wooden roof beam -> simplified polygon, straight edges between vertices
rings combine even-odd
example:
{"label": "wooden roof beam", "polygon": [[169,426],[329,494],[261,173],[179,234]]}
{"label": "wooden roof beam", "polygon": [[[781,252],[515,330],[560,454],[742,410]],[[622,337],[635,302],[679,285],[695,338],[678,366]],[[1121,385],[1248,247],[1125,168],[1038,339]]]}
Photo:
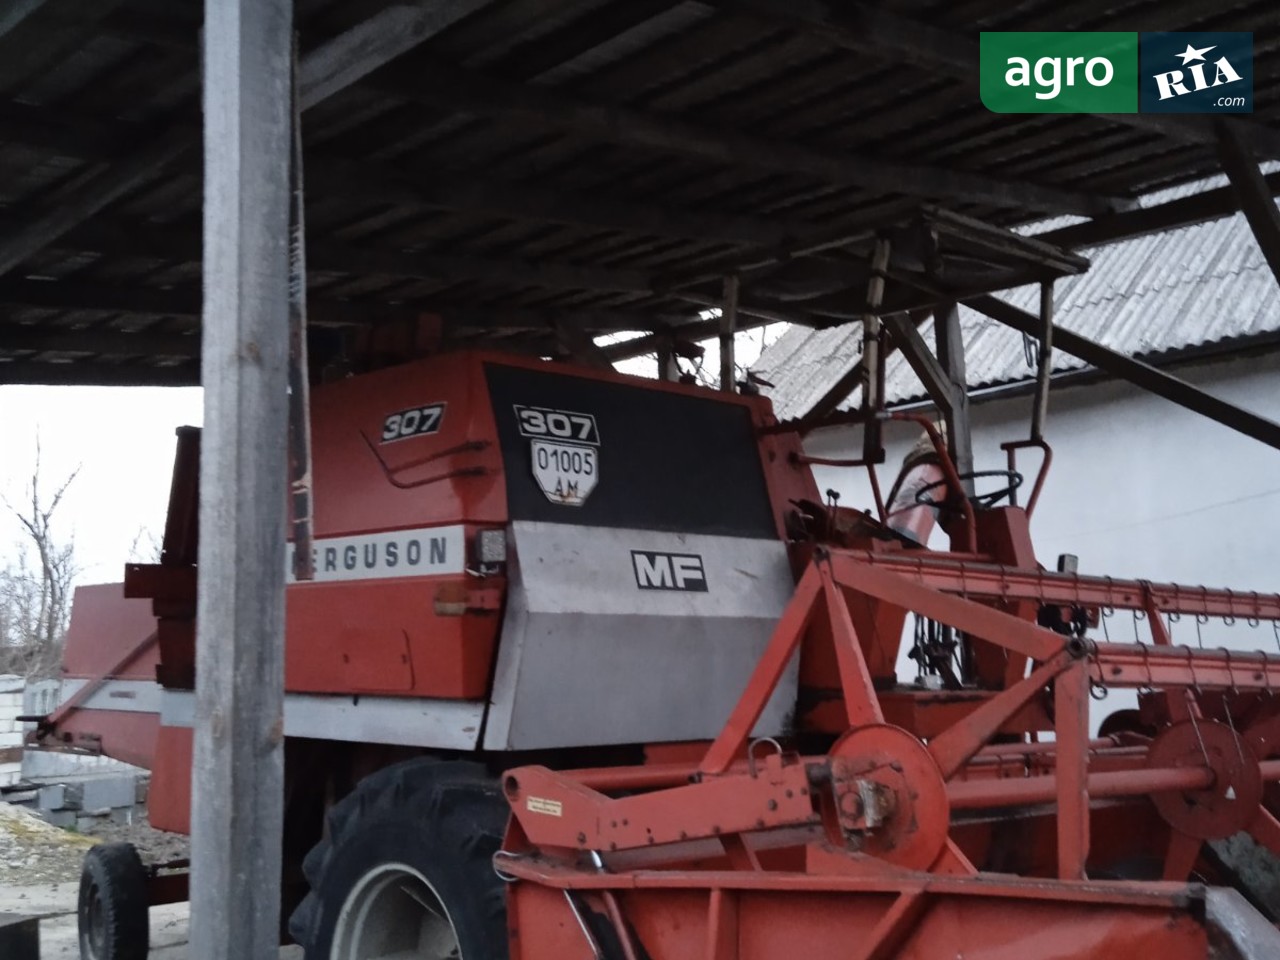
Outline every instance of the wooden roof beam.
{"label": "wooden roof beam", "polygon": [[[583,265],[562,261],[538,261],[390,248],[362,241],[343,242],[329,237],[307,239],[308,272],[313,275],[327,273],[360,276],[380,276],[449,281],[474,280],[543,287],[554,290],[590,290],[610,292],[649,293],[655,289],[654,281],[644,270]],[[201,237],[195,230],[143,222],[125,222],[99,218],[71,230],[55,245],[110,254],[143,257],[169,262],[197,263],[201,258]],[[59,282],[75,285],[78,281],[70,279]]]}
{"label": "wooden roof beam", "polygon": [[516,116],[585,137],[695,157],[718,164],[808,175],[827,183],[941,200],[983,203],[1006,208],[1094,216],[1129,207],[1129,201],[944,167],[873,159],[775,141],[735,131],[717,129],[679,117],[648,113],[627,107],[583,100],[556,90],[503,82],[470,69],[417,57],[412,63],[394,66],[372,81],[379,89],[408,100],[426,103],[434,107],[480,114]]}
{"label": "wooden roof beam", "polygon": [[[1059,349],[1113,375],[1275,448],[1280,450],[1280,424],[1218,398],[1181,379],[1154,367],[1150,364],[1114,351],[1092,340],[1054,325],[1051,336],[1054,349]],[[996,297],[986,294],[964,299],[966,305],[1008,326],[1032,336],[1039,336],[1044,327],[1041,319]]]}
{"label": "wooden roof beam", "polygon": [[1280,283],[1280,211],[1272,196],[1272,190],[1245,142],[1239,127],[1222,121],[1219,126],[1219,138],[1218,150],[1221,164],[1228,177],[1232,189],[1276,280]]}
{"label": "wooden roof beam", "polygon": [[[451,24],[485,5],[488,0],[422,0],[390,6],[304,56],[300,65],[300,99],[304,109],[321,102],[395,59]],[[200,131],[179,125],[135,153],[107,166],[100,174],[88,178],[66,193],[55,207],[29,220],[22,228],[0,235],[0,277],[99,211],[159,175],[182,156],[199,149]]]}
{"label": "wooden roof beam", "polygon": [[[1205,191],[1149,207],[1122,212],[1031,236],[1035,239],[1070,249],[1108,244],[1189,226],[1233,215],[1241,210],[1238,198],[1231,185]],[[1280,171],[1262,176],[1265,191],[1272,197],[1280,194]]]}
{"label": "wooden roof beam", "polygon": [[78,362],[70,363],[52,363],[32,361],[0,362],[0,384],[15,384],[122,386],[197,386],[200,382],[200,366],[194,363],[168,366],[107,364]]}
{"label": "wooden roof beam", "polygon": [[[979,44],[951,30],[899,16],[869,2],[818,0],[710,0],[725,9],[747,9],[793,29],[803,30],[824,41],[859,53],[875,55],[887,61],[909,64],[972,84],[976,105],[979,74]],[[1099,116],[1100,120],[1151,132],[1179,142],[1216,146],[1217,134],[1212,117],[1136,113]],[[1280,158],[1280,131],[1251,121],[1232,120],[1242,139],[1256,153],[1265,158]]]}
{"label": "wooden roof beam", "polygon": [[198,358],[200,351],[200,338],[198,333],[184,334],[93,329],[77,330],[44,326],[7,324],[0,326],[0,351],[8,351],[104,354]]}
{"label": "wooden roof beam", "polygon": [[439,174],[429,171],[413,177],[390,165],[308,155],[308,187],[320,195],[331,189],[392,204],[419,204],[436,208],[508,218],[582,226],[660,237],[674,237],[736,244],[776,245],[786,243],[814,228],[801,222],[670,206],[657,202],[625,200],[581,191],[550,188],[534,184],[503,182],[472,174]]}
{"label": "wooden roof beam", "polygon": [[[439,314],[451,327],[488,331],[510,329],[552,331],[556,323],[570,317],[583,329],[599,333],[659,329],[689,321],[695,310],[683,314],[668,307],[654,310],[599,308],[594,306],[533,308],[503,306],[386,304],[321,299],[312,291],[307,302],[311,321],[314,326],[352,326],[412,318],[425,313]],[[201,302],[200,289],[195,285],[165,290],[124,284],[86,283],[74,280],[44,281],[0,279],[0,304],[58,310],[96,311],[144,316],[199,317]],[[83,332],[62,330],[57,335],[62,346],[43,348],[96,353],[91,344],[100,342],[93,338],[83,341],[76,340]],[[15,324],[0,325],[0,349],[9,344],[10,332],[48,329]],[[11,349],[39,349],[32,334],[22,334]],[[132,344],[147,334],[119,333]],[[179,334],[168,334],[179,339],[162,341],[171,348],[186,337]]]}

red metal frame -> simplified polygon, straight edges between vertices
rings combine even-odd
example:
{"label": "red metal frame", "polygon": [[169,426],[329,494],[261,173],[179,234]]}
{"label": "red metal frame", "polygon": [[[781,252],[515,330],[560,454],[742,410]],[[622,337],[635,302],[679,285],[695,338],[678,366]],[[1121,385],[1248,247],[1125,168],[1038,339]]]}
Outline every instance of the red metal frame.
{"label": "red metal frame", "polygon": [[[1202,840],[1245,831],[1280,856],[1280,822],[1262,800],[1262,786],[1280,781],[1280,711],[1269,699],[1280,683],[1280,656],[1175,646],[1163,622],[1164,614],[1280,621],[1280,596],[1048,572],[1033,563],[1022,509],[962,513],[952,527],[954,553],[911,551],[894,542],[811,546],[795,592],[734,711],[698,763],[571,771],[526,766],[507,772],[503,782],[514,816],[500,868],[510,877],[514,956],[582,956],[589,912],[612,929],[622,956],[748,958],[831,950],[859,957],[977,956],[1010,937],[1052,934],[1062,957],[1208,957],[1207,934],[1185,882],[1198,861]],[[998,686],[956,692],[948,721],[926,734],[885,724],[886,707],[903,699],[930,703],[934,693],[885,689],[867,664],[895,662],[901,635],[873,627],[896,609],[950,626],[1001,668],[984,674]],[[824,754],[808,755],[752,740],[751,732],[789,663],[814,654],[824,645],[849,728]],[[1104,687],[1137,689],[1164,720],[1161,729],[1089,739],[1090,693]],[[1089,879],[1113,848],[1135,848],[1163,863],[1164,884]],[[1152,643],[1095,642],[1078,629],[1119,608],[1147,619]],[[1037,838],[1025,879],[985,871],[1010,824]],[[1076,629],[1039,626],[1036,613],[1049,606],[1075,612]],[[781,942],[757,933],[762,916],[790,933],[792,948],[779,952]],[[956,910],[972,911],[990,903],[990,927],[956,923]],[[794,925],[787,918],[798,909],[808,921]]]}

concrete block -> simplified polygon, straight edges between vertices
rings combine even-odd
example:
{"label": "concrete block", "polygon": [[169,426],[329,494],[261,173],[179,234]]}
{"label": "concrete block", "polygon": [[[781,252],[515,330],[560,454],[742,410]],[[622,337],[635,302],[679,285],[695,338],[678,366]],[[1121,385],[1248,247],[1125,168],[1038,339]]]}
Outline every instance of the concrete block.
{"label": "concrete block", "polygon": [[111,809],[109,817],[112,823],[126,825],[132,825],[135,819],[135,807],[119,807]]}
{"label": "concrete block", "polygon": [[81,813],[77,814],[75,823],[77,831],[83,833],[87,832],[99,826],[109,819],[110,811],[108,810],[91,814]]}
{"label": "concrete block", "polygon": [[41,811],[41,815],[44,819],[55,827],[64,828],[69,828],[76,825],[77,819],[77,811],[64,809],[65,810],[47,811]]}
{"label": "concrete block", "polygon": [[0,956],[8,960],[40,960],[39,918],[4,913],[0,913]]}
{"label": "concrete block", "polygon": [[140,769],[108,757],[71,754],[33,750],[27,750],[24,755],[24,775],[29,779],[48,782],[61,780],[65,778],[79,778],[95,774],[130,774],[136,776]]}
{"label": "concrete block", "polygon": [[135,804],[145,804],[148,798],[150,778],[139,776],[135,782]]}
{"label": "concrete block", "polygon": [[83,783],[65,783],[60,785],[63,787],[63,809],[80,810],[82,803]]}
{"label": "concrete block", "polygon": [[67,807],[67,788],[65,784],[51,784],[39,788],[38,805],[40,809],[50,811],[63,809]]}
{"label": "concrete block", "polygon": [[132,807],[135,802],[136,785],[134,776],[114,776],[91,779],[84,781],[82,787],[81,807],[86,811],[118,807]]}

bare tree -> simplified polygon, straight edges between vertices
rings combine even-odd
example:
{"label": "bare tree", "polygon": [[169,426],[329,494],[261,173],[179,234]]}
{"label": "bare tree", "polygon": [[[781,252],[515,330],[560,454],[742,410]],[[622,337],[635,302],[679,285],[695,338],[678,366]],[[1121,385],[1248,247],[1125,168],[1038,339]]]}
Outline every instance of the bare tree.
{"label": "bare tree", "polygon": [[23,503],[19,508],[5,499],[4,503],[22,527],[25,535],[18,547],[18,558],[0,573],[0,661],[0,670],[11,670],[32,677],[52,676],[56,673],[60,660],[63,641],[69,620],[72,584],[77,573],[73,538],[60,539],[54,528],[54,518],[66,492],[79,473],[79,466],[48,495],[41,478],[41,447],[37,436],[35,464]]}

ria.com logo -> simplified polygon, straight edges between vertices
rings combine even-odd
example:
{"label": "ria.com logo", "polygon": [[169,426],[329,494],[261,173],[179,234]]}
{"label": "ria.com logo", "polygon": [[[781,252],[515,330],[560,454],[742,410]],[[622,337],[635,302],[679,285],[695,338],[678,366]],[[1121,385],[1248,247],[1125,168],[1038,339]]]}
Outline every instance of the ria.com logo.
{"label": "ria.com logo", "polygon": [[1236,113],[1253,112],[1253,46],[1251,33],[1187,33],[1077,32],[999,33],[981,33],[981,99],[990,111],[1005,113]]}

